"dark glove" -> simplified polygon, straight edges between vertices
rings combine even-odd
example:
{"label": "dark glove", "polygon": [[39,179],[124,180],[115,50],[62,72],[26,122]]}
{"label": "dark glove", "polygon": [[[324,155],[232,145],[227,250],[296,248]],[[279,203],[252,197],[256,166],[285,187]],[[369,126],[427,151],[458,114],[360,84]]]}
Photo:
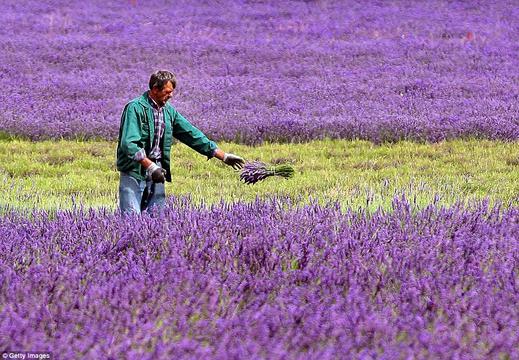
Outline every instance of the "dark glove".
{"label": "dark glove", "polygon": [[162,168],[158,168],[153,172],[151,174],[151,178],[154,183],[164,183],[165,181],[166,170]]}
{"label": "dark glove", "polygon": [[225,153],[224,155],[223,162],[228,165],[232,167],[236,170],[238,170],[242,168],[245,163],[244,159],[236,155],[229,153]]}
{"label": "dark glove", "polygon": [[152,163],[147,170],[148,174],[148,178],[149,178],[155,183],[163,183],[165,182],[165,178],[166,170],[160,167],[154,163]]}

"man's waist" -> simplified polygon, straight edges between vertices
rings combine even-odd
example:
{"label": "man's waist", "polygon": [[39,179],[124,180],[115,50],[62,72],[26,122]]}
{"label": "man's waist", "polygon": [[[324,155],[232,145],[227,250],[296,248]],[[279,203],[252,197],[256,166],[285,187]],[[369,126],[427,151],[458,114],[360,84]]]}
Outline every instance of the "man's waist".
{"label": "man's waist", "polygon": [[157,160],[161,160],[163,156],[162,151],[156,150],[158,149],[153,149],[153,150],[149,152],[147,157],[153,161]]}

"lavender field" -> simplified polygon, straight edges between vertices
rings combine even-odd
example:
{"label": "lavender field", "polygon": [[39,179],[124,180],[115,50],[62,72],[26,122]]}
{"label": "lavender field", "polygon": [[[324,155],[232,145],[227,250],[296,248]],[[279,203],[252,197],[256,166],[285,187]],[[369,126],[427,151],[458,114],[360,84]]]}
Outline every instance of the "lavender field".
{"label": "lavender field", "polygon": [[[0,12],[0,180],[0,358],[18,351],[44,351],[55,359],[519,359],[519,138],[519,3],[515,1],[216,1],[158,0],[26,1],[4,0]],[[179,82],[171,104],[224,149],[247,159],[245,171],[237,173],[215,159],[208,161],[188,147],[175,146],[172,152],[172,183],[167,185],[168,204],[164,210],[125,217],[116,210],[119,175],[115,168],[115,150],[121,112],[125,103],[146,91],[150,74],[159,68],[175,71]]]}
{"label": "lavender field", "polygon": [[5,0],[0,13],[0,85],[3,90],[0,103],[0,132],[34,139],[51,138],[113,138],[117,135],[120,112],[124,104],[144,91],[150,73],[160,67],[176,72],[180,82],[174,105],[213,139],[255,144],[265,141],[296,142],[326,137],[352,139],[357,138],[380,142],[404,139],[427,141],[464,137],[519,140],[519,8],[516,1],[389,1],[385,2],[343,1],[210,1],[54,1],[50,2]]}
{"label": "lavender field", "polygon": [[313,359],[344,358],[375,359],[519,359],[519,323],[516,311],[519,300],[519,208],[490,208],[483,203],[471,208],[455,206],[448,209],[433,205],[417,212],[406,199],[394,199],[392,212],[379,212],[371,215],[339,210],[338,205],[295,207],[286,199],[195,207],[185,200],[176,199],[162,213],[137,219],[95,212],[62,212],[54,218],[35,212],[33,222],[15,213],[2,218],[0,225],[0,284],[0,348],[35,349],[52,352],[59,359],[134,359],[208,358],[225,359]]}

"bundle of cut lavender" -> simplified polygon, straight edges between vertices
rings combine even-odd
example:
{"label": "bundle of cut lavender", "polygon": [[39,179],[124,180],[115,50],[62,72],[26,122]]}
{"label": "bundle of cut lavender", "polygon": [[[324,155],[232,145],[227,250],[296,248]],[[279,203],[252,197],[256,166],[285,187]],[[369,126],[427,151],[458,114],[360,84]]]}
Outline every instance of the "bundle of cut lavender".
{"label": "bundle of cut lavender", "polygon": [[270,166],[262,162],[258,161],[253,161],[245,164],[241,171],[240,176],[240,180],[244,181],[247,184],[254,184],[259,181],[263,180],[270,176],[280,176],[285,178],[289,178],[293,176],[294,172],[293,166],[288,165],[284,165]]}

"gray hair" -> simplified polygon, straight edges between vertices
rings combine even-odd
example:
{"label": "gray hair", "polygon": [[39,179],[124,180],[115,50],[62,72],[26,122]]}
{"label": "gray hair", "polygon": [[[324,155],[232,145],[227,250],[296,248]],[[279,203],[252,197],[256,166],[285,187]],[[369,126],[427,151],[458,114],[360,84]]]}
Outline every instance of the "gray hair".
{"label": "gray hair", "polygon": [[160,70],[153,73],[150,78],[149,84],[149,88],[152,89],[157,86],[161,91],[167,83],[171,81],[173,88],[176,88],[176,78],[174,74],[168,71],[164,70]]}

